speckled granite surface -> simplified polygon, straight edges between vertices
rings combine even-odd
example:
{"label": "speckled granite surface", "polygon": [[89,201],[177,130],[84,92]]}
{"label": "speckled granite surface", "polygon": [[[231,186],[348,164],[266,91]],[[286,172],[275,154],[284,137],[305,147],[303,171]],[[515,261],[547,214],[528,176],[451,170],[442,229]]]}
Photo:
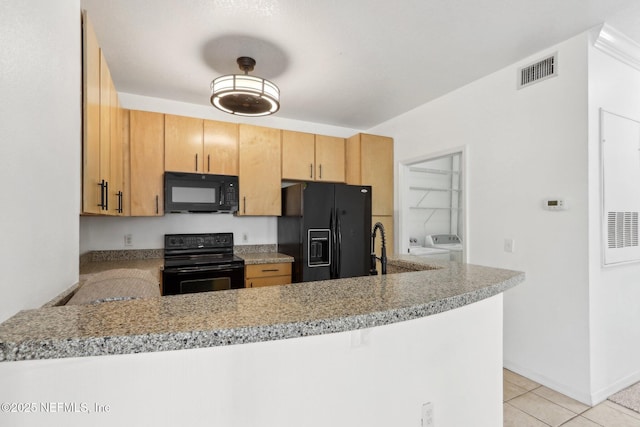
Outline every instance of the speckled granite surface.
{"label": "speckled granite surface", "polygon": [[266,287],[161,297],[140,300],[109,302],[86,306],[64,306],[22,311],[0,325],[0,361],[7,361],[150,352],[240,344],[338,332],[378,326],[423,317],[454,309],[496,295],[524,281],[524,273],[472,265],[433,261],[409,256],[399,256],[389,263],[404,268],[429,269],[433,270]]}
{"label": "speckled granite surface", "polygon": [[243,254],[262,253],[273,253],[277,252],[277,244],[263,244],[261,245],[234,245],[234,254],[239,255]]}
{"label": "speckled granite surface", "polygon": [[294,258],[287,255],[281,254],[276,252],[254,253],[236,253],[234,254],[241,258],[245,261],[245,265],[258,264],[283,263],[290,263],[294,262]]}

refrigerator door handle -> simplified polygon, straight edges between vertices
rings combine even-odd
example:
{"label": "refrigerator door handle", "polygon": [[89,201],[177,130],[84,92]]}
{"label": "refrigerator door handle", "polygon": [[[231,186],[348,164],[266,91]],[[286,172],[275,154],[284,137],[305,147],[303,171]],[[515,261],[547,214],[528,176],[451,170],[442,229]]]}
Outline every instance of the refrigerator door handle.
{"label": "refrigerator door handle", "polygon": [[336,223],[337,239],[336,243],[337,251],[335,259],[336,261],[336,276],[339,277],[341,272],[341,261],[342,239],[340,219],[338,209],[335,209]]}
{"label": "refrigerator door handle", "polygon": [[331,264],[329,267],[329,278],[333,279],[337,278],[338,271],[336,261],[338,259],[337,255],[338,249],[338,241],[336,231],[336,222],[335,209],[331,209],[331,212],[329,220],[329,228],[331,231]]}

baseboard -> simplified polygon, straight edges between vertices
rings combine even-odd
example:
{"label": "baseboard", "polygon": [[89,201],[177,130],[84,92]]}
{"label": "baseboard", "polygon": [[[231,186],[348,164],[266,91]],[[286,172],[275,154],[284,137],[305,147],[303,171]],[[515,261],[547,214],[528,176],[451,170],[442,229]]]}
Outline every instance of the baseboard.
{"label": "baseboard", "polygon": [[627,376],[604,388],[594,393],[593,394],[594,401],[598,403],[605,400],[610,396],[640,381],[640,371],[635,373]]}
{"label": "baseboard", "polygon": [[503,365],[505,368],[547,387],[589,406],[594,406],[604,401],[610,396],[640,381],[640,371],[627,376],[604,388],[593,393],[576,390],[542,375],[538,373],[522,367],[507,360],[503,360]]}
{"label": "baseboard", "polygon": [[587,392],[575,389],[564,384],[558,382],[545,376],[513,363],[507,360],[503,360],[503,366],[507,369],[534,381],[542,385],[565,395],[582,403],[590,406],[594,406],[591,394]]}

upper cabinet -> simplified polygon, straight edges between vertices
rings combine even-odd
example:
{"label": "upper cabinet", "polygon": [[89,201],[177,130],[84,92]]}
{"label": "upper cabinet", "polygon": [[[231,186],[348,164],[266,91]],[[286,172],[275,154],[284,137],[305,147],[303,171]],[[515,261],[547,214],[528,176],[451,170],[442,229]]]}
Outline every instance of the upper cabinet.
{"label": "upper cabinet", "polygon": [[345,182],[345,139],[341,138],[321,135],[316,135],[315,140],[316,181]]}
{"label": "upper cabinet", "polygon": [[179,172],[196,172],[203,173],[203,120],[196,118],[172,115],[167,114],[165,117],[165,138],[164,142],[165,158],[165,170]]}
{"label": "upper cabinet", "polygon": [[112,201],[109,207],[110,214],[123,216],[129,214],[125,209],[125,193],[128,198],[128,192],[125,191],[124,166],[124,152],[125,148],[124,139],[122,114],[123,110],[120,106],[117,92],[113,83],[110,78],[109,82],[110,104],[110,112],[109,116],[110,128],[110,159],[109,196]]}
{"label": "upper cabinet", "polygon": [[123,213],[123,171],[121,165],[112,166],[112,162],[121,160],[123,156],[119,123],[120,108],[117,95],[106,60],[100,48],[91,23],[86,12],[83,12],[82,42],[83,86],[83,196],[82,213],[117,215]]}
{"label": "upper cabinet", "polygon": [[163,180],[164,172],[164,146],[165,114],[133,110],[129,111],[129,159],[130,193],[130,216],[159,216],[164,214]]}
{"label": "upper cabinet", "polygon": [[165,119],[165,171],[185,172],[228,175],[238,175],[238,124],[166,114]]}
{"label": "upper cabinet", "polygon": [[203,169],[205,173],[225,175],[238,175],[238,131],[239,124],[209,120],[204,120],[203,127]]}
{"label": "upper cabinet", "polygon": [[299,180],[303,180],[310,181],[314,179],[315,173],[315,134],[283,130],[282,133],[282,179]]}
{"label": "upper cabinet", "polygon": [[87,213],[101,214],[102,207],[101,198],[105,196],[98,184],[101,184],[100,167],[100,49],[91,23],[87,15],[83,13],[82,27],[83,47],[83,133],[83,196],[82,212]]}
{"label": "upper cabinet", "polygon": [[277,216],[281,215],[281,131],[277,129],[241,124],[239,124],[239,179],[240,201],[238,215]]}
{"label": "upper cabinet", "polygon": [[345,182],[345,138],[340,138],[292,131],[282,130],[282,179],[288,180]]}
{"label": "upper cabinet", "polygon": [[357,185],[372,185],[372,216],[386,216],[393,215],[394,198],[393,194],[394,182],[393,157],[393,139],[388,137],[365,134],[357,134],[347,139],[347,146],[346,150],[347,158],[347,183]]}

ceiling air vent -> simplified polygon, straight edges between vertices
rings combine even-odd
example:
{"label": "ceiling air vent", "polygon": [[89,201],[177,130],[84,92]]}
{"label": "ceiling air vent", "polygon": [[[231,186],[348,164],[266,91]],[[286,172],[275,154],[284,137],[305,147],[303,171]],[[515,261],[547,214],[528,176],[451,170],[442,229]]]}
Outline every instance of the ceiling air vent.
{"label": "ceiling air vent", "polygon": [[523,67],[518,70],[518,89],[520,89],[547,79],[553,77],[557,76],[557,53],[554,54],[533,64]]}
{"label": "ceiling air vent", "polygon": [[608,212],[608,247],[612,249],[615,248],[620,248],[638,246],[638,212]]}

